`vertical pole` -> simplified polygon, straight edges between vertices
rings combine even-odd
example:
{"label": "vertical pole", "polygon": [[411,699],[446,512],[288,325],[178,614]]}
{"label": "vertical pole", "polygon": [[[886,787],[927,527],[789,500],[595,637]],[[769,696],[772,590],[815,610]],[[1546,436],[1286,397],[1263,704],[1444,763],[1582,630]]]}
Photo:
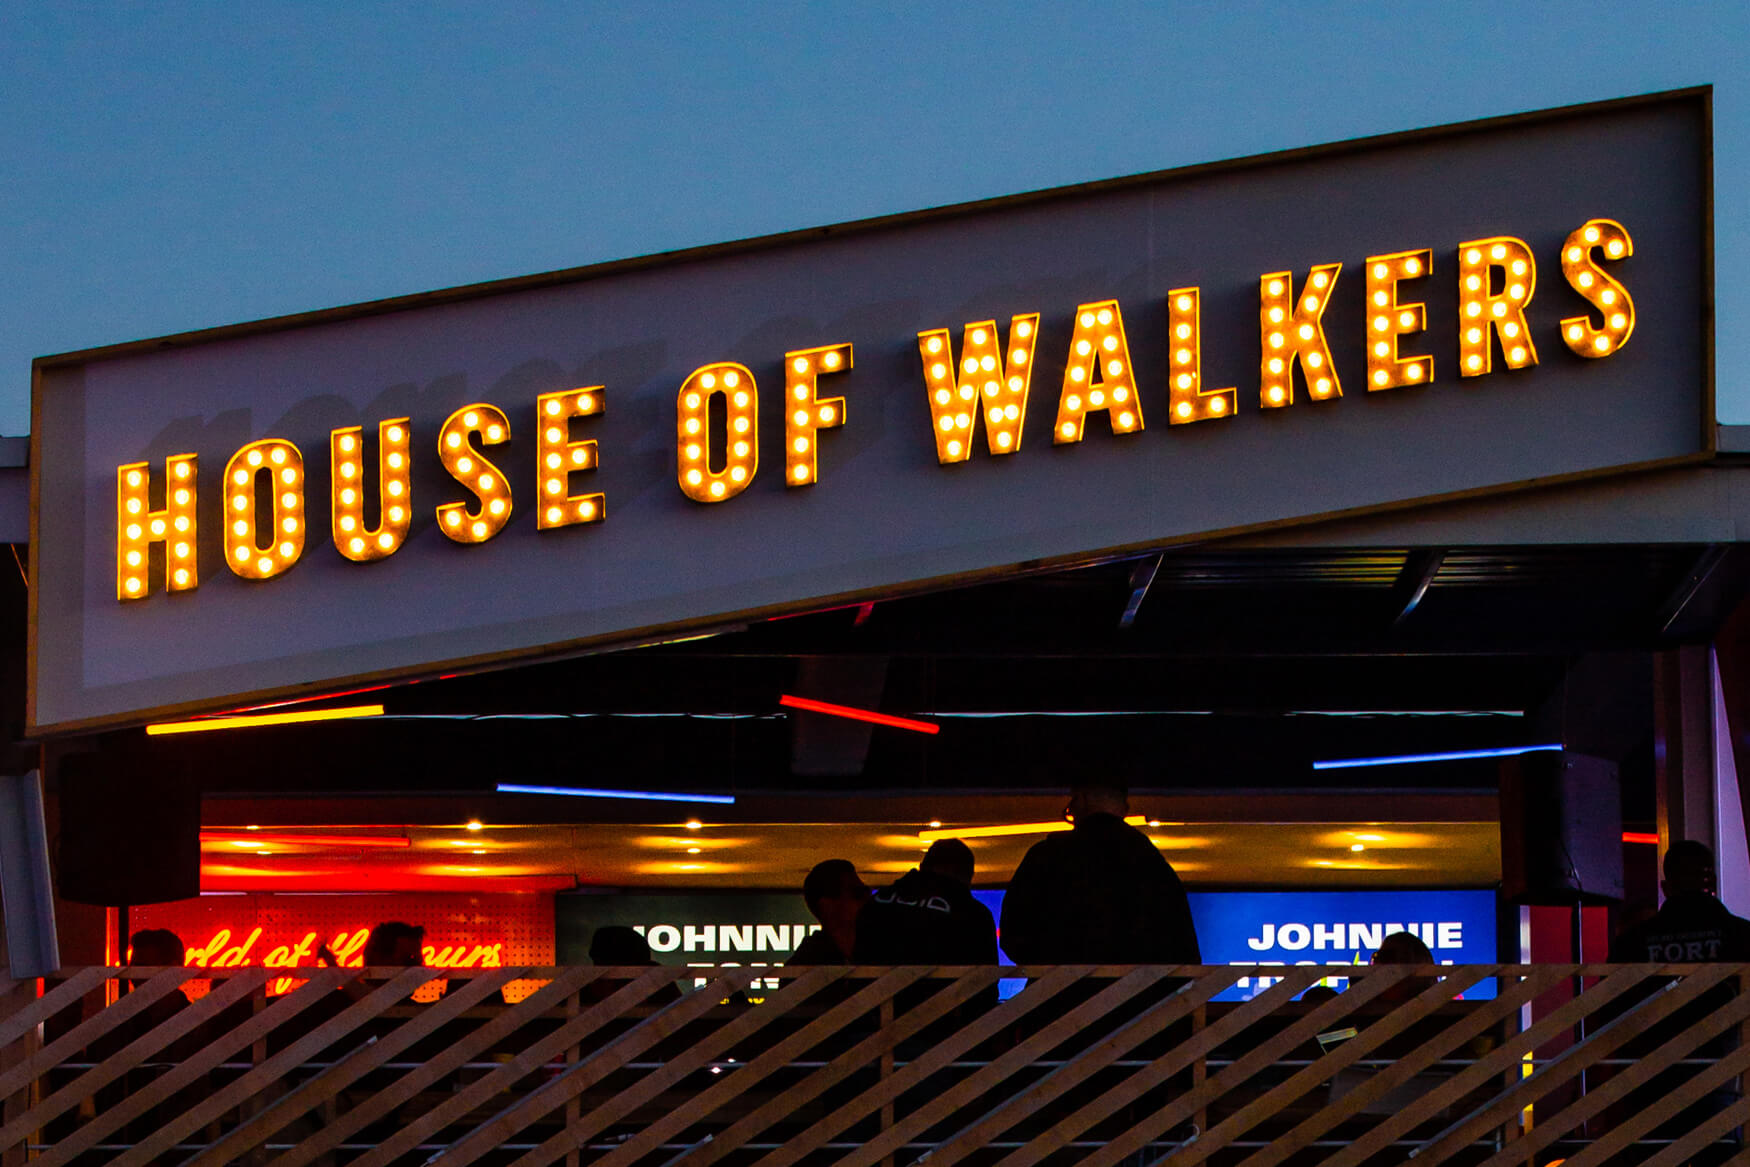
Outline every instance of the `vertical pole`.
{"label": "vertical pole", "polygon": [[1707,646],[1688,646],[1655,654],[1654,665],[1656,795],[1661,857],[1674,840],[1693,839],[1715,847],[1712,678],[1711,652]]}
{"label": "vertical pole", "polygon": [[[879,1026],[884,1042],[884,1049],[880,1059],[879,1075],[883,1085],[894,1072],[893,1044],[885,1040],[891,1032],[894,1022],[893,998],[889,997],[881,1002],[879,1010]],[[880,1121],[880,1133],[885,1134],[894,1124],[894,1109],[891,1099],[881,1106]],[[881,1167],[894,1167],[894,1156],[890,1154],[883,1159]]]}
{"label": "vertical pole", "polygon": [[[1204,1085],[1208,1077],[1207,1054],[1198,1055],[1192,1066],[1192,1085],[1194,1090]],[[1207,1019],[1207,1006],[1199,1005],[1192,1012],[1192,1039],[1196,1038],[1198,1033],[1206,1027]],[[1194,1120],[1199,1132],[1208,1131],[1208,1113],[1206,1107],[1197,1111]]]}
{"label": "vertical pole", "polygon": [[[565,1120],[567,1128],[574,1126],[581,1118],[582,1103],[578,1096],[572,1096],[565,1105]],[[578,1016],[581,1011],[581,992],[571,994],[565,1001],[565,1014],[567,1021]],[[581,1056],[581,1047],[579,1043],[572,1043],[565,1051],[564,1059],[568,1072],[579,1063]],[[574,1148],[566,1153],[566,1167],[581,1167],[581,1151]]]}

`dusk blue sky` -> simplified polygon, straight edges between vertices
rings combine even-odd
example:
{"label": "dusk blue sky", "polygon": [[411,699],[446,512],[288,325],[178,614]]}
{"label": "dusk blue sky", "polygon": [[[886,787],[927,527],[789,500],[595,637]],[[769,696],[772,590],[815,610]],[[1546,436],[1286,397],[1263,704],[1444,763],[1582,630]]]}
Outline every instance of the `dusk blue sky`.
{"label": "dusk blue sky", "polygon": [[1518,3],[1492,4],[690,4],[436,5],[6,4],[0,23],[0,434],[28,432],[29,361],[38,355],[862,217],[1423,126],[1706,83],[1716,86],[1716,241],[1720,420],[1750,423],[1750,293],[1733,274],[1750,266],[1750,4]]}

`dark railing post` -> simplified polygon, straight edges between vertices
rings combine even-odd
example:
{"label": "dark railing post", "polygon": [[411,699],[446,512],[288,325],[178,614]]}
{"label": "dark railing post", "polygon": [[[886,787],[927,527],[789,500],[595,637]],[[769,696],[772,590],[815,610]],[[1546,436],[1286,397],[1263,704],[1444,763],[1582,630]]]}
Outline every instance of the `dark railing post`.
{"label": "dark railing post", "polygon": [[[580,1120],[582,1112],[582,1101],[580,1097],[573,1097],[566,1102],[564,1110],[566,1127],[571,1127]],[[581,991],[569,995],[565,1000],[564,1014],[568,1022],[581,1013]],[[564,1057],[567,1073],[581,1061],[581,1042],[574,1042],[565,1051]],[[566,1152],[566,1167],[581,1167],[581,1150],[573,1149]]]}
{"label": "dark railing post", "polygon": [[[0,981],[0,1023],[29,1005],[37,998],[37,980]],[[0,1100],[0,1123],[8,1123],[26,1112],[40,1090],[40,1085],[34,1085],[28,1089]],[[25,1039],[0,1050],[0,1072],[29,1059],[38,1048],[35,1028]],[[27,1153],[24,1142],[0,1149],[0,1167],[23,1167]]]}
{"label": "dark railing post", "polygon": [[[894,1023],[893,997],[888,997],[881,1002],[879,1009],[879,1028],[884,1041],[884,1048],[879,1061],[879,1074],[883,1084],[894,1073],[894,1043],[889,1040]],[[880,1124],[879,1133],[883,1134],[893,1126],[895,1116],[893,1103],[890,1099],[880,1107]],[[895,1161],[891,1154],[882,1159],[882,1167],[894,1167]]]}

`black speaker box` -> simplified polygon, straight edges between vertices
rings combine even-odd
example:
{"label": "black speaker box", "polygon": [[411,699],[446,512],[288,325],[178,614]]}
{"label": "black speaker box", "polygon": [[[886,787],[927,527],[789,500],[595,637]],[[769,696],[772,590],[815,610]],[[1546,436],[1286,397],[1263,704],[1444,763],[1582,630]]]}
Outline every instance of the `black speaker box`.
{"label": "black speaker box", "polygon": [[1500,771],[1500,822],[1504,897],[1513,903],[1552,906],[1617,902],[1624,898],[1619,771],[1615,763],[1581,754],[1547,751],[1507,758]]}
{"label": "black speaker box", "polygon": [[58,764],[59,822],[57,857],[57,891],[62,899],[105,907],[135,906],[196,897],[199,893],[199,791],[179,772],[149,772],[144,762],[127,754],[102,752],[63,755]]}

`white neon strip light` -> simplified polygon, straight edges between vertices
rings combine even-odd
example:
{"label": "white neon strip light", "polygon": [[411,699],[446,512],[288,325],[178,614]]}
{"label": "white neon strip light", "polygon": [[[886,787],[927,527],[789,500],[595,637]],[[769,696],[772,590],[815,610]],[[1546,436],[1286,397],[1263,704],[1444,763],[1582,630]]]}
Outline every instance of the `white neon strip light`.
{"label": "white neon strip light", "polygon": [[1525,746],[1382,757],[1316,761],[1311,765],[1314,770],[1324,770],[1447,761],[1480,759],[1515,756],[1536,752],[1562,751],[1563,747],[1560,743]]}
{"label": "white neon strip light", "polygon": [[495,788],[498,793],[538,794],[599,798],[679,802],[693,802],[732,805],[736,801],[734,795],[619,790],[501,783]]}

